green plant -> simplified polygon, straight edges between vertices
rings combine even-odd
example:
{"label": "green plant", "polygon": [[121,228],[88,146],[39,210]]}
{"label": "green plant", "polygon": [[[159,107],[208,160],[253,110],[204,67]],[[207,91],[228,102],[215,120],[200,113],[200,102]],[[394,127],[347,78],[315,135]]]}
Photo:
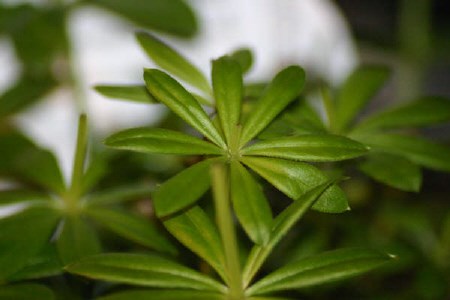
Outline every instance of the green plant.
{"label": "green plant", "polygon": [[[101,299],[177,299],[181,297],[197,299],[283,299],[270,297],[272,293],[330,282],[360,274],[380,266],[390,259],[388,255],[365,249],[342,249],[313,256],[281,268],[255,282],[255,276],[274,248],[283,237],[298,221],[310,207],[327,212],[342,212],[348,209],[347,199],[340,189],[318,169],[301,161],[329,162],[355,158],[368,152],[366,146],[347,138],[328,134],[312,134],[295,137],[279,136],[269,140],[257,140],[257,136],[293,101],[298,97],[304,83],[304,72],[299,66],[291,66],[278,73],[257,101],[243,104],[244,90],[242,71],[249,67],[248,58],[242,59],[244,51],[214,60],[212,66],[212,90],[203,74],[176,52],[152,36],[140,33],[138,39],[146,51],[158,65],[202,91],[204,95],[195,97],[167,73],[154,69],[144,70],[144,78],[148,92],[139,86],[123,87],[103,86],[96,88],[109,96],[130,95],[132,99],[163,103],[202,135],[204,139],[183,133],[159,128],[135,128],[116,133],[104,142],[111,147],[141,152],[200,156],[199,161],[162,184],[152,195],[156,213],[171,234],[210,265],[216,271],[208,276],[157,254],[102,254],[84,258],[65,267],[69,272],[102,280],[163,289],[159,290],[132,290],[109,295]],[[250,169],[295,201],[274,218],[269,203]],[[235,215],[253,246],[248,256],[241,255],[233,215]],[[196,202],[212,185],[216,223],[212,222],[205,210]],[[198,102],[206,103],[215,108],[216,113],[209,117]],[[242,108],[247,104],[251,105],[251,112],[245,113]],[[245,262],[241,269],[242,258]]]}

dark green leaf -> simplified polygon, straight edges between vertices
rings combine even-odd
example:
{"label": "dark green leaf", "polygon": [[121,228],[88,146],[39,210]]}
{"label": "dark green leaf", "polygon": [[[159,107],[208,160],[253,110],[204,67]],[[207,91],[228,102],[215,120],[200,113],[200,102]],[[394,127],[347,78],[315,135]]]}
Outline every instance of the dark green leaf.
{"label": "dark green leaf", "polygon": [[197,24],[194,13],[188,5],[183,0],[130,0],[126,1],[120,0],[93,0],[89,2],[97,4],[114,12],[145,28],[152,29],[183,37],[190,37],[196,33],[197,29]]}
{"label": "dark green leaf", "polygon": [[240,154],[244,155],[261,156],[275,157],[293,160],[322,162],[331,161],[337,161],[354,158],[364,154],[369,150],[366,146],[360,143],[342,136],[332,135],[303,135],[294,137],[286,137],[261,141],[242,149]]}
{"label": "dark green leaf", "polygon": [[22,154],[30,149],[35,149],[36,147],[29,139],[19,132],[13,130],[11,131],[5,131],[7,132],[0,131],[0,157],[3,159],[0,159],[0,174],[10,173],[14,173],[18,161],[20,161],[20,157]]}
{"label": "dark green leaf", "polygon": [[421,172],[419,166],[400,156],[383,153],[384,154],[373,154],[368,156],[368,158],[359,165],[359,169],[369,176],[376,180],[393,187],[406,191],[410,191],[419,192],[422,180]]}
{"label": "dark green leaf", "polygon": [[125,211],[100,208],[89,208],[86,212],[98,222],[117,234],[125,238],[156,250],[173,254],[176,253],[176,249],[161,232],[159,232],[155,225],[143,217],[129,213]]}
{"label": "dark green leaf", "polygon": [[222,137],[214,126],[205,112],[192,95],[181,86],[178,82],[168,75],[161,71],[154,69],[146,69],[144,73],[144,77],[147,87],[151,94],[155,96],[158,100],[166,105],[176,114],[196,129],[206,137],[220,147],[225,148],[226,146]]}
{"label": "dark green leaf", "polygon": [[208,159],[194,165],[184,170],[173,177],[160,186],[155,192],[153,196],[154,205],[156,213],[160,218],[176,212],[193,204],[207,191],[210,186],[209,168],[214,159]]}
{"label": "dark green leaf", "polygon": [[182,290],[143,290],[132,290],[124,291],[105,296],[97,299],[100,300],[131,300],[129,299],[138,300],[178,300],[182,299],[199,300],[225,300],[227,299],[225,295],[221,294],[202,291]]}
{"label": "dark green leaf", "polygon": [[347,79],[339,92],[336,104],[336,114],[335,118],[337,130],[341,131],[346,129],[360,111],[384,84],[388,77],[390,72],[386,67],[376,66],[362,66],[353,72]]}
{"label": "dark green leaf", "polygon": [[242,73],[244,74],[248,72],[252,66],[253,62],[253,56],[251,50],[247,48],[242,48],[233,52],[230,56],[233,60],[234,60],[240,65]]}
{"label": "dark green leaf", "polygon": [[215,224],[211,221],[206,213],[199,206],[194,206],[194,207],[180,214],[170,218],[164,221],[164,224],[168,231],[184,245],[203,259],[214,268],[221,277],[225,278],[224,268],[225,262],[224,254],[220,237]]}
{"label": "dark green leaf", "polygon": [[135,151],[147,153],[172,154],[196,155],[211,154],[221,155],[223,151],[215,145],[208,142],[204,141],[199,138],[191,136],[178,132],[170,130],[158,128],[133,128],[114,134],[106,139],[105,143],[107,146],[119,149]]}
{"label": "dark green leaf", "polygon": [[18,203],[26,203],[35,204],[38,202],[47,202],[52,199],[48,195],[40,193],[34,191],[19,189],[15,189],[13,190],[4,190],[0,191],[0,205],[6,205]]}
{"label": "dark green leaf", "polygon": [[203,92],[207,95],[211,95],[211,88],[208,81],[201,71],[180,54],[157,38],[150,34],[141,32],[136,35],[139,42],[146,53],[157,65],[172,75],[182,80]]}
{"label": "dark green leaf", "polygon": [[88,195],[86,199],[86,204],[89,206],[102,206],[114,204],[133,200],[137,200],[143,198],[150,198],[150,193],[155,190],[154,184],[129,184],[131,185],[119,186],[103,191],[101,191]]}
{"label": "dark green leaf", "polygon": [[43,285],[38,284],[34,284],[28,283],[30,284],[18,284],[14,285],[0,286],[0,300],[14,300],[12,299],[21,300],[50,300],[55,299],[53,292],[48,288]]}
{"label": "dark green leaf", "polygon": [[84,220],[77,216],[70,216],[65,218],[62,225],[63,227],[60,235],[57,240],[57,248],[61,261],[66,265],[78,260],[83,257],[98,253],[100,252],[100,243],[96,233],[93,228],[88,225]]}
{"label": "dark green leaf", "polygon": [[20,213],[0,219],[0,279],[4,279],[18,271],[26,265],[29,260],[40,252],[49,241],[57,223],[59,216],[54,210],[47,208],[30,208]]}
{"label": "dark green leaf", "polygon": [[257,102],[253,111],[248,117],[243,126],[241,138],[241,145],[244,145],[260,133],[286,106],[298,96],[303,88],[305,80],[305,75],[304,70],[297,66],[291,66],[279,72],[267,88],[262,96]]}
{"label": "dark green leaf", "polygon": [[144,85],[98,85],[94,87],[96,91],[104,96],[109,98],[116,99],[127,100],[140,103],[158,103],[158,101],[149,93]]}
{"label": "dark green leaf", "polygon": [[381,151],[404,157],[422,166],[432,169],[450,172],[450,148],[434,143],[422,138],[395,134],[375,134],[377,135],[363,136],[359,136],[358,139],[372,147],[374,151]]}
{"label": "dark green leaf", "polygon": [[355,129],[359,131],[364,130],[373,130],[395,128],[413,126],[426,126],[450,121],[450,99],[438,97],[425,97],[411,103],[387,110],[371,116],[361,122]]}
{"label": "dark green leaf", "polygon": [[359,249],[342,249],[328,252],[327,252],[300,260],[285,267],[279,269],[260,280],[247,290],[247,295],[256,295],[291,289],[297,289],[325,283],[333,282],[362,274],[377,268],[389,261],[391,257],[373,250]]}
{"label": "dark green leaf", "polygon": [[170,288],[180,288],[210,291],[225,292],[226,288],[216,281],[204,275],[186,267],[155,254],[125,254],[114,253],[91,256],[83,259],[66,267],[69,272],[85,276],[90,278],[114,282],[151,287]]}
{"label": "dark green leaf", "polygon": [[245,265],[243,272],[243,276],[244,286],[248,286],[266,259],[278,243],[286,234],[301,218],[308,210],[332,184],[331,181],[318,186],[306,193],[288,207],[275,218],[271,231],[269,242],[265,246],[256,245],[252,248]]}
{"label": "dark green leaf", "polygon": [[270,229],[272,225],[272,213],[268,201],[265,197],[261,187],[258,184],[249,172],[239,163],[239,162],[233,161],[231,163],[231,197],[234,210],[239,221],[250,238],[257,244],[263,245],[267,243],[270,235]]}
{"label": "dark green leaf", "polygon": [[242,89],[243,84],[242,79],[242,72],[238,63],[232,59],[226,57],[222,57],[212,62],[212,81],[217,111],[222,129],[229,144],[230,144],[232,138],[236,133],[237,126],[239,123],[241,109]]}
{"label": "dark green leaf", "polygon": [[107,174],[108,168],[108,163],[102,155],[93,159],[89,164],[86,170],[83,175],[81,185],[81,195],[87,192],[93,187]]}
{"label": "dark green leaf", "polygon": [[[270,158],[248,157],[242,157],[242,162],[244,163],[274,186],[293,200],[297,200],[299,197],[312,188],[328,181],[328,179],[322,172],[312,165],[304,163],[275,158]],[[324,212],[339,213],[349,209],[347,199],[341,189],[336,184],[327,190],[312,207],[313,209]]]}

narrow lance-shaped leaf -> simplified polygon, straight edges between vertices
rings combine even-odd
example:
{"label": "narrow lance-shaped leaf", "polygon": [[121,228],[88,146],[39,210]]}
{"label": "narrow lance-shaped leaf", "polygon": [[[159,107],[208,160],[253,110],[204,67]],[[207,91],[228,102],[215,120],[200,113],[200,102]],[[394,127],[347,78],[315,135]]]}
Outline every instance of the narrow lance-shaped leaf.
{"label": "narrow lance-shaped leaf", "polygon": [[51,197],[46,194],[34,191],[21,189],[15,189],[11,190],[4,190],[0,191],[0,206],[13,204],[24,203],[34,204],[41,203],[45,203],[51,201]]}
{"label": "narrow lance-shaped leaf", "polygon": [[262,96],[257,102],[255,109],[249,116],[243,125],[242,135],[241,136],[241,145],[244,145],[260,133],[286,106],[298,96],[303,88],[305,80],[305,74],[302,68],[295,66],[291,66],[279,72],[267,88]]}
{"label": "narrow lance-shaped leaf", "polygon": [[43,285],[37,284],[27,283],[29,284],[20,284],[12,285],[0,286],[0,300],[22,299],[45,300],[51,300],[55,299],[53,292],[50,289]]}
{"label": "narrow lance-shaped leaf", "polygon": [[128,201],[137,200],[143,198],[149,198],[151,193],[155,190],[154,184],[145,184],[139,183],[141,184],[134,184],[119,186],[103,191],[96,192],[89,195],[85,198],[87,206],[101,206],[115,204]]}
{"label": "narrow lance-shaped leaf", "polygon": [[[276,158],[255,157],[245,156],[240,160],[290,198],[296,200],[302,195],[317,185],[325,183],[329,180],[322,172],[312,165],[305,163]],[[338,213],[348,210],[348,203],[345,194],[337,185],[333,185],[326,191],[312,207],[314,209],[321,212]]]}
{"label": "narrow lance-shaped leaf", "polygon": [[242,49],[238,49],[232,53],[231,52],[230,58],[231,58],[237,62],[240,66],[243,74],[247,73],[251,68],[253,63],[253,56],[251,50],[247,48],[240,48]]}
{"label": "narrow lance-shaped leaf", "polygon": [[355,129],[356,131],[367,130],[374,130],[394,128],[413,126],[426,126],[440,123],[450,121],[450,99],[439,97],[425,97],[411,103],[387,110],[374,115],[370,116],[357,125]]}
{"label": "narrow lance-shaped leaf", "polygon": [[290,289],[297,289],[330,282],[333,282],[362,274],[379,267],[389,261],[393,257],[372,250],[364,249],[342,249],[328,252],[327,252],[300,260],[287,266],[277,270],[256,283],[247,290],[247,295],[256,295],[270,293]]}
{"label": "narrow lance-shaped leaf", "polygon": [[176,212],[193,204],[207,191],[210,186],[209,168],[214,159],[208,159],[192,166],[182,171],[161,185],[153,194],[153,201],[156,213],[158,217],[163,217]]}
{"label": "narrow lance-shaped leaf", "polygon": [[224,254],[220,237],[215,224],[211,221],[206,213],[199,206],[194,206],[188,210],[165,220],[164,224],[167,229],[175,238],[192,251],[198,255],[214,268],[221,277],[225,279],[224,267],[225,263]]}
{"label": "narrow lance-shaped leaf", "polygon": [[266,244],[269,238],[270,233],[270,229],[272,225],[272,215],[270,206],[261,188],[249,172],[239,163],[239,162],[231,161],[231,197],[233,204],[234,210],[238,219],[249,237],[256,243],[262,245]]}
{"label": "narrow lance-shaped leaf", "polygon": [[331,182],[327,182],[316,187],[302,196],[298,200],[293,203],[274,219],[269,241],[266,245],[257,245],[252,248],[245,265],[243,273],[243,278],[244,286],[247,287],[262,265],[274,248],[282,238],[293,226],[300,219],[325,191],[332,183]]}
{"label": "narrow lance-shaped leaf", "polygon": [[422,138],[410,136],[406,136],[397,134],[375,134],[377,135],[363,136],[356,137],[373,148],[374,151],[379,151],[401,156],[410,160],[422,166],[437,170],[450,172],[450,148],[434,143]]}
{"label": "narrow lance-shaped leaf", "polygon": [[160,288],[180,288],[209,291],[225,292],[227,288],[216,281],[204,275],[170,260],[164,258],[155,254],[127,254],[111,253],[91,256],[80,260],[66,267],[69,272],[85,276],[91,278],[113,282]]}
{"label": "narrow lance-shaped leaf", "polygon": [[232,137],[233,131],[239,123],[241,107],[242,91],[243,82],[242,81],[242,73],[241,68],[237,62],[228,57],[222,57],[213,61],[212,68],[212,81],[217,110],[223,131],[229,144]]}
{"label": "narrow lance-shaped leaf", "polygon": [[389,71],[387,68],[379,66],[363,66],[352,73],[347,79],[340,90],[336,103],[336,117],[335,119],[336,123],[334,127],[340,132],[345,129],[358,113],[383,85],[389,76]]}
{"label": "narrow lance-shaped leaf", "polygon": [[125,238],[156,250],[173,254],[176,254],[176,249],[162,233],[158,231],[155,225],[145,218],[140,216],[129,213],[125,211],[101,208],[89,208],[86,212],[98,222],[110,230]]}
{"label": "narrow lance-shaped leaf", "polygon": [[218,132],[205,112],[194,97],[187,91],[175,80],[164,72],[154,69],[146,69],[144,72],[144,78],[147,87],[151,94],[161,102],[168,106],[172,111],[196,129],[214,143],[222,148],[226,147],[223,138]]}
{"label": "narrow lance-shaped leaf", "polygon": [[223,153],[223,151],[215,145],[192,136],[178,132],[170,130],[158,128],[133,128],[113,134],[104,141],[106,145],[117,149],[128,150],[147,153],[172,154],[195,155],[215,154],[219,155]]}
{"label": "narrow lance-shaped leaf", "polygon": [[333,161],[337,161],[354,158],[363,155],[368,151],[368,147],[358,142],[342,136],[325,135],[305,135],[293,137],[285,137],[260,141],[241,150],[241,154],[246,155],[259,156],[276,157],[285,159],[321,162]]}
{"label": "narrow lance-shaped leaf", "polygon": [[180,54],[157,38],[147,33],[140,32],[136,34],[137,39],[147,54],[157,65],[171,74],[188,83],[208,95],[211,95],[211,89],[207,80],[201,71]]}
{"label": "narrow lance-shaped leaf", "polygon": [[98,85],[94,87],[96,91],[104,96],[112,99],[116,99],[127,100],[139,103],[158,103],[158,101],[149,93],[144,85]]}
{"label": "narrow lance-shaped leaf", "polygon": [[197,30],[197,22],[194,14],[191,8],[183,0],[153,0],[149,1],[135,0],[130,0],[126,1],[120,0],[93,0],[92,3],[108,9],[115,12],[140,26],[165,32],[183,37],[191,37]]}
{"label": "narrow lance-shaped leaf", "polygon": [[359,164],[359,169],[369,176],[376,180],[393,187],[406,191],[411,191],[418,192],[420,189],[422,178],[420,167],[416,164],[400,156],[387,154],[388,153],[378,154],[375,153],[368,156],[366,160]]}
{"label": "narrow lance-shaped leaf", "polygon": [[99,298],[97,300],[131,300],[129,299],[138,300],[148,300],[152,299],[159,300],[178,300],[182,299],[199,300],[226,300],[227,296],[222,294],[205,291],[181,290],[161,290],[139,289],[141,290],[136,289],[134,290],[130,290],[119,292]]}

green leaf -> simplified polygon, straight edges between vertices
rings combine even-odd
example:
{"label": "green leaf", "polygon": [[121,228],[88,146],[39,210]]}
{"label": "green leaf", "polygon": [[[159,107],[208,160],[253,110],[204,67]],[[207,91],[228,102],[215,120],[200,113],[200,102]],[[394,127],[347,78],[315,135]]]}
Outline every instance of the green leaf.
{"label": "green leaf", "polygon": [[126,254],[112,253],[92,256],[85,258],[66,267],[69,272],[95,279],[128,284],[152,287],[176,289],[174,288],[180,288],[209,291],[225,292],[227,288],[216,281],[204,275],[186,267],[155,254]]}
{"label": "green leaf", "polygon": [[269,241],[265,246],[256,245],[252,248],[245,265],[243,272],[243,278],[244,286],[247,287],[262,265],[274,248],[285,235],[301,218],[308,210],[332,184],[331,182],[327,182],[316,187],[303,195],[296,201],[289,206],[275,218],[271,231]]}
{"label": "green leaf", "polygon": [[87,196],[86,201],[86,206],[102,206],[120,203],[135,200],[142,198],[149,198],[151,193],[155,190],[154,185],[150,184],[131,184],[129,185],[119,186],[102,191],[96,192],[91,194]]}
{"label": "green leaf", "polygon": [[279,72],[267,88],[266,88],[264,93],[257,102],[253,111],[248,117],[243,126],[241,138],[241,145],[244,145],[256,136],[292,101],[298,96],[303,88],[305,80],[305,74],[302,68],[295,66],[291,66]]}
{"label": "green leaf", "polygon": [[161,185],[153,194],[153,201],[156,213],[158,217],[163,217],[176,212],[193,204],[209,189],[210,185],[209,168],[214,159],[208,159],[194,165],[182,171]]}
{"label": "green leaf", "polygon": [[105,140],[105,145],[118,149],[128,150],[147,153],[172,154],[195,155],[214,154],[219,155],[223,153],[221,149],[214,145],[199,138],[191,136],[178,132],[170,130],[158,128],[134,128],[125,130],[112,135]]}
{"label": "green leaf", "polygon": [[362,66],[353,72],[344,83],[337,97],[336,106],[335,126],[339,132],[346,129],[349,124],[350,124],[360,111],[384,84],[388,78],[390,73],[388,68],[380,66]]}
{"label": "green leaf", "polygon": [[0,159],[0,174],[8,174],[15,173],[15,169],[19,160],[20,162],[20,156],[25,152],[30,150],[28,149],[36,149],[37,147],[26,137],[21,133],[15,130],[7,131],[0,130],[0,157],[3,159]]}
{"label": "green leaf", "polygon": [[4,279],[18,271],[26,265],[29,260],[40,252],[49,241],[57,223],[59,216],[56,211],[48,208],[30,208],[22,212],[5,218],[0,219],[0,279]]}
{"label": "green leaf", "polygon": [[155,225],[145,218],[140,216],[129,213],[125,211],[100,208],[89,208],[86,213],[108,229],[125,238],[156,250],[173,254],[176,254],[176,249],[163,234],[159,232]]}
{"label": "green leaf", "polygon": [[375,134],[377,135],[359,136],[358,139],[372,147],[374,151],[379,151],[401,156],[412,161],[413,162],[425,167],[436,170],[450,172],[450,148],[434,143],[422,138],[395,134]]}
{"label": "green leaf", "polygon": [[321,162],[334,161],[338,161],[358,157],[366,153],[368,149],[365,145],[342,136],[332,135],[303,135],[294,137],[285,137],[261,141],[242,149],[240,154],[244,155],[276,157],[293,160]]}
{"label": "green leaf", "polygon": [[36,204],[41,202],[43,203],[48,202],[52,199],[48,195],[41,193],[29,190],[17,189],[11,190],[0,190],[0,206],[14,204],[19,203],[23,203]]}
{"label": "green leaf", "polygon": [[96,91],[106,97],[114,99],[128,100],[133,102],[142,103],[158,103],[158,101],[149,93],[144,85],[98,85],[94,87]]}
{"label": "green leaf", "polygon": [[218,116],[227,141],[230,143],[233,133],[236,129],[236,127],[239,123],[241,108],[241,102],[243,90],[242,71],[238,63],[228,57],[222,57],[212,62],[212,79],[214,94]]}
{"label": "green leaf", "polygon": [[129,290],[116,293],[105,296],[97,299],[100,300],[131,300],[129,299],[138,300],[147,300],[151,299],[158,300],[178,300],[182,299],[199,300],[225,300],[227,299],[225,295],[216,293],[202,291],[182,290],[147,290],[143,289],[139,290]]}
{"label": "green leaf", "polygon": [[168,219],[163,222],[168,231],[179,241],[184,245],[203,259],[216,270],[219,275],[223,278],[225,278],[224,268],[225,262],[224,254],[220,237],[215,224],[210,220],[208,216],[200,207],[194,205],[194,207],[182,213]]}
{"label": "green leaf", "polygon": [[183,37],[191,37],[197,32],[197,22],[194,14],[191,8],[183,0],[130,0],[126,1],[120,0],[92,0],[90,2],[110,10],[145,28],[158,30],[167,33]]}
{"label": "green leaf", "polygon": [[419,192],[422,180],[420,167],[413,163],[409,160],[397,155],[392,155],[384,153],[382,154],[369,154],[366,160],[359,164],[359,169],[369,176],[376,180],[393,187],[406,191],[410,191]]}
{"label": "green leaf", "polygon": [[230,57],[234,60],[239,64],[241,68],[241,72],[244,74],[248,72],[251,68],[253,63],[253,56],[251,50],[247,48],[240,48],[242,49],[238,49],[232,53],[231,53]]}
{"label": "green leaf", "polygon": [[257,244],[263,245],[267,243],[270,234],[270,230],[272,223],[272,213],[268,201],[265,197],[261,187],[258,184],[249,172],[239,163],[239,162],[233,161],[231,163],[231,197],[234,210],[239,221],[250,238]]}
{"label": "green leaf", "polygon": [[48,288],[43,285],[37,284],[27,283],[29,284],[18,284],[14,285],[0,286],[0,300],[10,300],[14,299],[27,300],[50,300],[55,299],[53,292]]}
{"label": "green leaf", "polygon": [[[315,186],[328,182],[328,178],[319,170],[315,167],[309,164],[281,159],[275,158],[270,158],[250,157],[246,156],[240,160],[257,173],[290,198],[296,200],[302,195]],[[333,185],[322,195],[312,208],[318,211],[324,212],[337,213],[348,210],[348,204],[347,199],[342,191],[337,185]]]}
{"label": "green leaf", "polygon": [[371,116],[367,118],[358,124],[355,130],[359,131],[364,130],[374,130],[395,128],[413,126],[426,126],[450,121],[450,99],[439,97],[425,97],[411,103],[387,110]]}
{"label": "green leaf", "polygon": [[107,174],[108,170],[108,163],[103,156],[98,156],[93,159],[89,164],[82,177],[81,182],[81,194],[87,193],[93,187]]}
{"label": "green leaf", "polygon": [[[157,65],[172,75],[182,80],[206,94],[211,95],[211,88],[208,81],[201,71],[180,54],[160,40],[150,34],[142,32],[136,33],[136,36],[138,41],[146,53],[155,63]],[[151,94],[152,90],[150,90]]]}
{"label": "green leaf", "polygon": [[144,77],[147,87],[151,94],[161,102],[168,106],[172,111],[196,129],[214,143],[222,148],[227,148],[222,138],[203,109],[192,95],[181,86],[178,82],[168,75],[161,71],[154,69],[146,69],[144,73]]}
{"label": "green leaf", "polygon": [[59,256],[64,265],[71,263],[78,260],[83,257],[98,253],[100,252],[100,243],[96,233],[93,228],[88,225],[84,220],[76,216],[70,216],[65,218],[62,225],[63,226],[62,231],[58,238],[56,243]]}
{"label": "green leaf", "polygon": [[291,289],[297,289],[325,283],[333,282],[352,277],[362,274],[377,268],[389,261],[391,257],[373,250],[359,249],[341,249],[339,250],[331,251],[303,259],[279,269],[260,280],[247,290],[247,295],[256,295]]}

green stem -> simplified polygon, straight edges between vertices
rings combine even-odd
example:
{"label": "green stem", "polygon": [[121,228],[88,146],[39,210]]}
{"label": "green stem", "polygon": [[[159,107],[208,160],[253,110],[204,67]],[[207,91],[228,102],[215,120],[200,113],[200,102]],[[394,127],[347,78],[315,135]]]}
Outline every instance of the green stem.
{"label": "green stem", "polygon": [[230,202],[230,181],[228,171],[224,164],[217,164],[212,166],[212,183],[216,214],[216,220],[219,230],[224,248],[226,264],[226,274],[228,278],[229,292],[230,299],[237,300],[244,299],[244,292],[239,257],[239,253],[236,235]]}
{"label": "green stem", "polygon": [[87,142],[88,138],[87,129],[87,119],[85,114],[81,114],[79,118],[77,140],[74,160],[73,169],[70,189],[69,192],[69,197],[73,201],[77,201],[82,191],[81,190],[82,179],[84,172],[84,167],[86,158]]}
{"label": "green stem", "polygon": [[334,118],[335,114],[335,108],[330,94],[330,90],[326,87],[324,86],[320,88],[321,99],[322,99],[326,114],[328,125],[329,130],[333,133],[337,133],[337,130]]}

